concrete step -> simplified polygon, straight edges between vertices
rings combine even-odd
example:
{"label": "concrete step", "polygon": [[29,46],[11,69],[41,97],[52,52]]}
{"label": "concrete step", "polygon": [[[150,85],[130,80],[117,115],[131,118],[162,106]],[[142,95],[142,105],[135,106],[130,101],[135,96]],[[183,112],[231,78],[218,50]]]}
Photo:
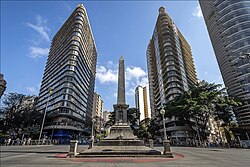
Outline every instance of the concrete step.
{"label": "concrete step", "polygon": [[112,154],[114,155],[110,154],[101,154],[103,155],[96,154],[92,155],[84,154],[85,155],[81,154],[77,155],[76,158],[96,158],[111,157],[140,157],[144,158],[142,157],[147,158],[173,158],[173,154],[171,153],[164,155],[152,155],[136,154],[138,155],[134,154]]}
{"label": "concrete step", "polygon": [[156,150],[151,150],[149,151],[94,151],[92,152],[88,151],[79,153],[79,155],[161,155],[161,152]]}

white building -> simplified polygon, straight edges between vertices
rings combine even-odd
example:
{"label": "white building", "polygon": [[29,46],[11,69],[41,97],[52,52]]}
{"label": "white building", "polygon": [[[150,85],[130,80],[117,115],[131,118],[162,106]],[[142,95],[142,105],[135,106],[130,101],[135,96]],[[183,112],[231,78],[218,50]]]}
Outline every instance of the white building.
{"label": "white building", "polygon": [[146,118],[151,118],[151,111],[149,99],[149,94],[148,87],[143,87],[139,85],[135,90],[135,101],[136,107],[139,111],[140,115],[140,121],[144,120]]}

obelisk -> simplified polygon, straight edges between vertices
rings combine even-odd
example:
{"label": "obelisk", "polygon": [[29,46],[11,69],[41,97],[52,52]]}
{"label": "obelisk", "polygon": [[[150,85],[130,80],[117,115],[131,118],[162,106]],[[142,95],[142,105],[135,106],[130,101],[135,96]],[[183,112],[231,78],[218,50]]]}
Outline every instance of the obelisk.
{"label": "obelisk", "polygon": [[117,100],[117,104],[126,104],[125,93],[125,75],[124,60],[122,56],[121,56],[119,60],[118,78],[118,89]]}
{"label": "obelisk", "polygon": [[124,60],[122,56],[121,56],[119,60],[118,78],[118,89],[117,100],[117,104],[113,105],[114,106],[115,116],[115,124],[121,124],[126,125],[127,123],[127,110],[129,106],[126,104],[125,91],[125,73]]}

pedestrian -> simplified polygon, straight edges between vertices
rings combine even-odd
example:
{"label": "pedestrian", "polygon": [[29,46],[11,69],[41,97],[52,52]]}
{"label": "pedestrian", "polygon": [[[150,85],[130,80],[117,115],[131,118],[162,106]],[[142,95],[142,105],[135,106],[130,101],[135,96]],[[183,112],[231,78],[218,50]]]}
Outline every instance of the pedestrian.
{"label": "pedestrian", "polygon": [[16,139],[17,145],[20,145],[20,139],[18,138]]}
{"label": "pedestrian", "polygon": [[10,145],[11,143],[11,139],[10,137],[7,141],[7,145]]}
{"label": "pedestrian", "polygon": [[24,138],[23,141],[22,145],[25,145],[26,143],[26,138]]}
{"label": "pedestrian", "polygon": [[27,145],[30,145],[31,143],[31,138],[29,136],[27,143]]}

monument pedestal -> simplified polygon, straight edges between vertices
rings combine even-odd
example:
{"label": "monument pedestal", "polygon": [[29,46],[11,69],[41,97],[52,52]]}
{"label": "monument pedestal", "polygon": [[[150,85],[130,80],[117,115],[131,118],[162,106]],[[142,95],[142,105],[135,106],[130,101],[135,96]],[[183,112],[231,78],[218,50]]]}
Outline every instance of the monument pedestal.
{"label": "monument pedestal", "polygon": [[123,124],[116,124],[112,126],[110,131],[110,135],[108,136],[104,139],[100,141],[97,145],[100,146],[143,146],[143,143],[135,136],[134,135],[132,130],[129,125]]}
{"label": "monument pedestal", "polygon": [[129,125],[125,124],[116,124],[111,127],[110,135],[108,136],[104,139],[100,141],[97,145],[90,149],[80,152],[76,157],[82,158],[93,157],[164,157],[171,158],[173,157],[172,153],[162,154],[162,152],[153,148],[146,147],[141,140],[139,140],[135,135],[134,137],[133,132]]}

